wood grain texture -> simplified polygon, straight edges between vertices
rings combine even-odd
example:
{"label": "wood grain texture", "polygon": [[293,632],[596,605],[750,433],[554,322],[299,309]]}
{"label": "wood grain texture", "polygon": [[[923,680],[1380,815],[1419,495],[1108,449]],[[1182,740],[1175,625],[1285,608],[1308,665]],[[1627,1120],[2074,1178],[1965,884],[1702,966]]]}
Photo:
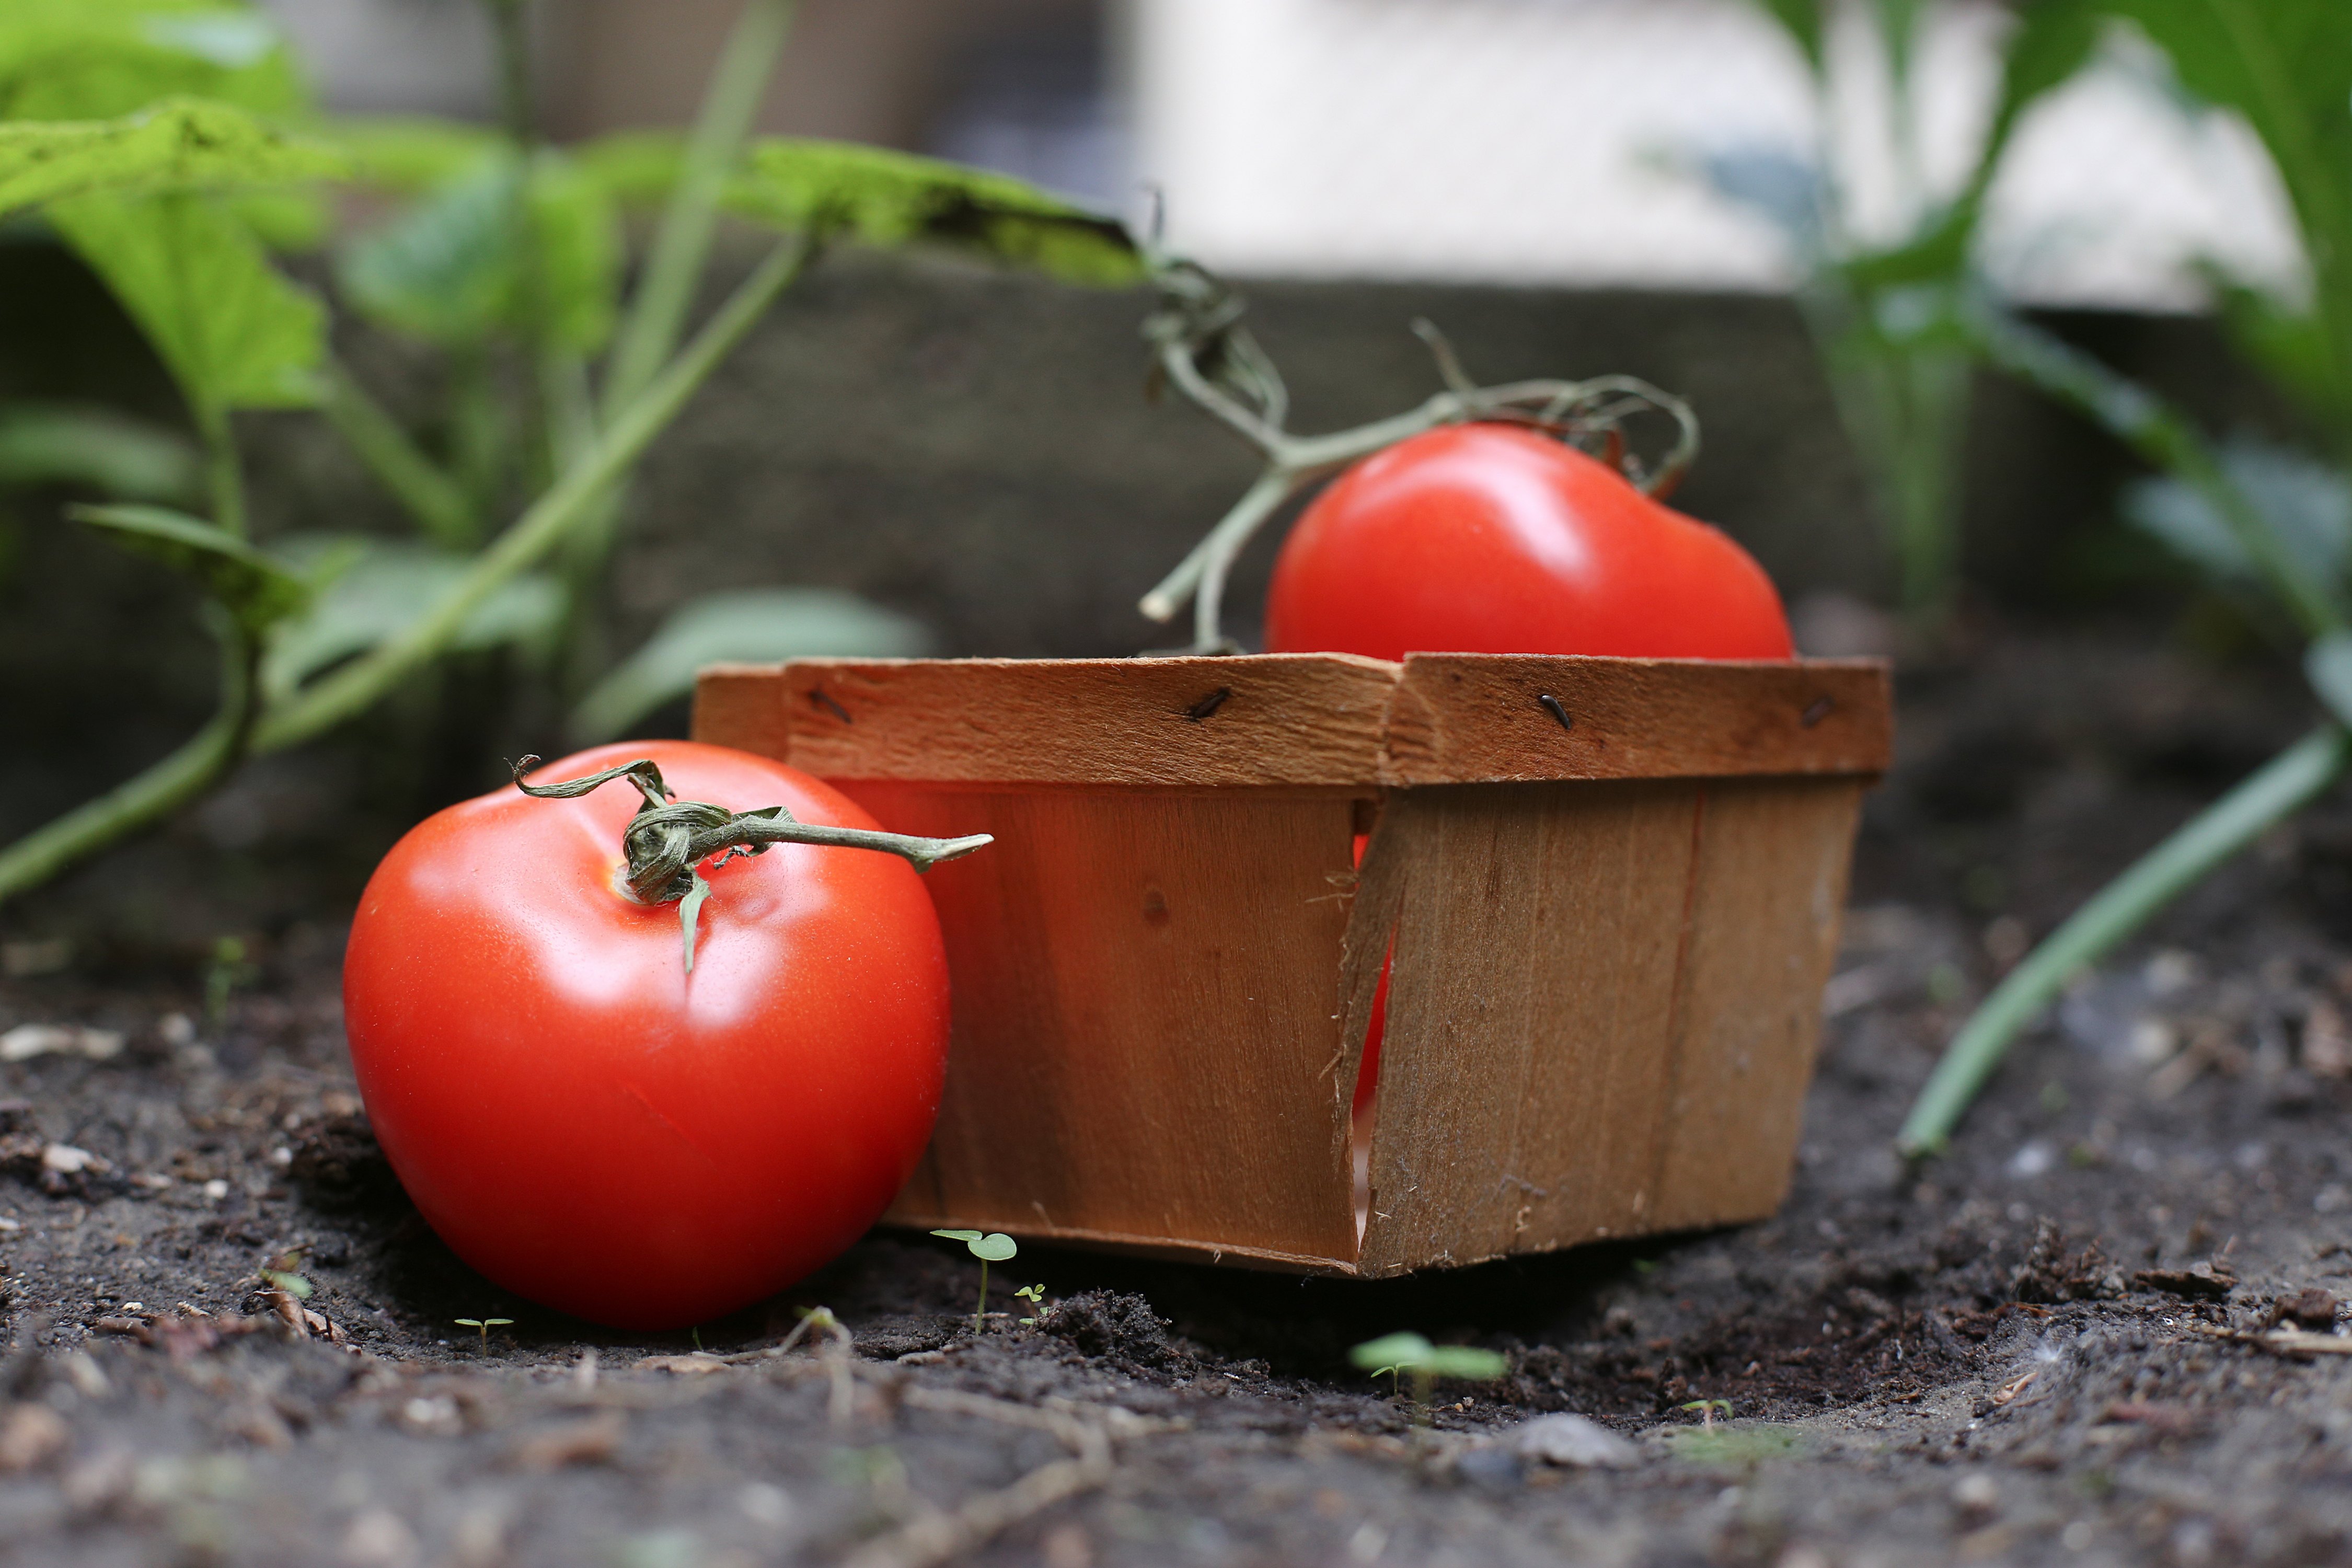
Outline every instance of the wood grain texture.
{"label": "wood grain texture", "polygon": [[1688,1228],[1762,1217],[1778,1209],[1790,1180],[1820,1032],[1822,993],[1834,963],[1862,781],[1750,779],[1707,784],[1685,958],[1678,982],[1670,1087],[1664,1110],[1668,1134],[1652,1186],[1657,1195],[1650,1219],[1655,1228]]}
{"label": "wood grain texture", "polygon": [[1755,663],[1528,656],[1412,655],[1404,664],[1389,714],[1382,782],[1405,785],[1563,778],[1604,779],[1884,773],[1891,758],[1891,689],[1884,660],[1848,660]]}
{"label": "wood grain texture", "polygon": [[790,761],[791,730],[784,704],[786,690],[782,665],[721,664],[704,667],[698,675],[693,701],[690,733],[696,740],[730,747],[782,761]]}
{"label": "wood grain texture", "polygon": [[1365,860],[1366,892],[1385,899],[1392,880],[1402,885],[1371,1154],[1370,1213],[1358,1268],[1370,1276],[1543,1249],[1649,1227],[1649,1175],[1660,1166],[1669,1064],[1666,1052],[1690,891],[1698,784],[1678,781],[1439,786],[1398,793],[1388,801]]}
{"label": "wood grain texture", "polygon": [[1352,886],[1350,804],[1345,796],[1278,791],[995,792],[850,781],[841,786],[890,829],[924,834],[994,833],[996,846],[928,873],[948,944],[955,1020],[948,1087],[929,1152],[889,1216],[902,1222],[939,1220],[1041,1238],[1098,1236],[1344,1269],[1356,1250],[1345,1147],[1346,1100],[1332,1085],[1339,1037],[1339,952]]}
{"label": "wood grain texture", "polygon": [[897,779],[1004,785],[1366,785],[1378,776],[1382,720],[1397,666],[1345,655],[1118,660],[795,661],[784,670],[794,764],[826,779]]}

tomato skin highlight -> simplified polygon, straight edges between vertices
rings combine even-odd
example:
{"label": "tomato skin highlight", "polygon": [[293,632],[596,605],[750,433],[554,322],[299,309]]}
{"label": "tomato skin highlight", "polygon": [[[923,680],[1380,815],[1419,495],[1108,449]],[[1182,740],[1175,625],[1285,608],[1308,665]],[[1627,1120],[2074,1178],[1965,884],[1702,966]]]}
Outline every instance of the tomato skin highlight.
{"label": "tomato skin highlight", "polygon": [[1779,595],[1763,569],[1727,534],[1646,498],[1612,467],[1544,436],[1504,425],[1475,424],[1432,429],[1371,456],[1347,471],[1307,507],[1278,553],[1267,600],[1265,640],[1268,652],[1346,652],[1394,660],[1414,651],[1596,655],[1731,659],[1790,659],[1795,651]]}
{"label": "tomato skin highlight", "polygon": [[[439,812],[402,838],[371,879],[355,918],[344,963],[345,1021],[361,1094],[384,1152],[425,1218],[460,1258],[493,1281],[541,1304],[616,1328],[652,1331],[707,1321],[786,1288],[855,1242],[901,1188],[927,1144],[943,1087],[949,1026],[948,973],[937,916],[915,870],[895,855],[783,843],[704,870],[713,891],[701,909],[695,969],[685,973],[677,905],[644,906],[620,890],[621,832],[641,797],[619,781],[575,800],[532,799],[509,787]],[[540,768],[537,782],[568,779],[649,755],[678,798],[749,809],[781,804],[803,821],[872,829],[868,814],[821,782],[768,759],[690,742],[603,746]]]}

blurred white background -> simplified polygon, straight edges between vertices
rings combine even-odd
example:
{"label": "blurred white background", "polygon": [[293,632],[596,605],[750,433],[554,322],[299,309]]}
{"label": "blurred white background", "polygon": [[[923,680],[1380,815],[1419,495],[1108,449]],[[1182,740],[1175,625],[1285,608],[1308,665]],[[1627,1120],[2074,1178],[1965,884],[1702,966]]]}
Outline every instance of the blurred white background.
{"label": "blurred white background", "polygon": [[[1687,167],[1701,155],[1777,153],[1811,161],[1827,147],[1865,227],[1899,228],[1904,184],[1859,18],[1833,40],[1843,89],[1823,124],[1798,52],[1748,0],[804,0],[767,127],[871,140],[997,166],[1139,215],[1160,191],[1170,245],[1235,275],[1773,290],[1795,281],[1794,258],[1772,223],[1715,193]],[[2032,110],[1990,199],[1985,261],[1999,282],[2033,302],[2186,310],[2202,303],[2199,264],[2292,288],[2299,268],[2275,181],[2242,126],[2183,110],[2150,65],[2127,50]],[[548,120],[561,134],[682,121],[739,0],[545,0],[539,12]],[[310,56],[331,103],[352,110],[486,111],[488,70],[478,0],[267,0]],[[1996,44],[2011,14],[1990,0],[1959,0],[1940,9],[1922,54],[1919,167],[1930,190],[1948,190],[1969,164],[1996,87]]]}

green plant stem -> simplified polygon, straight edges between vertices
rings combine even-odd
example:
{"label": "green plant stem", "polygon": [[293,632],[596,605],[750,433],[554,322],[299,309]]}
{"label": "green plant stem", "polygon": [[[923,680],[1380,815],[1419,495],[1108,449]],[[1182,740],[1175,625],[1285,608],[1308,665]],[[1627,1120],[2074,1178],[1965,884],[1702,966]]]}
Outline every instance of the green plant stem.
{"label": "green plant stem", "polygon": [[245,755],[253,721],[259,648],[251,637],[224,615],[215,631],[221,641],[221,696],[216,712],[202,730],[166,757],[129,780],[0,850],[0,906],[129,836],[153,825],[213,787]]}
{"label": "green plant stem", "polygon": [[759,110],[795,11],[794,0],[750,0],[726,45],[701,106],[678,179],[656,235],[641,280],[620,329],[606,375],[603,402],[608,416],[637,397],[677,342],[707,259],[719,206],[730,166]]}
{"label": "green plant stem", "polygon": [[1991,310],[1978,310],[1964,316],[1960,328],[1992,363],[2086,415],[2153,464],[2179,476],[2217,510],[2307,636],[2315,638],[2347,626],[2347,611],[2317,574],[2302,569],[2261,511],[2233,481],[2193,425],[2144,388],[2046,332]]}
{"label": "green plant stem", "polygon": [[2102,890],[2032,951],[1973,1014],[1952,1041],[1898,1132],[1897,1150],[1909,1158],[1943,1152],[1960,1116],[1999,1064],[2016,1033],[2079,972],[2130,936],[2163,908],[2275,824],[2318,795],[2352,763],[2352,731],[2332,722],[2316,729],[2181,827]]}
{"label": "green plant stem", "polygon": [[365,710],[394,685],[442,652],[467,617],[499,587],[540,561],[585,515],[597,496],[639,458],[775,299],[803,270],[819,246],[816,236],[801,236],[780,244],[740,286],[684,351],[603,431],[587,453],[477,558],[469,570],[425,615],[405,631],[265,713],[254,734],[254,748],[268,752],[308,740]]}
{"label": "green plant stem", "polygon": [[340,362],[330,360],[325,367],[323,413],[375,476],[432,540],[452,550],[468,550],[479,540],[479,521],[464,489],[415,445],[394,417],[369,395]]}
{"label": "green plant stem", "polygon": [[1194,605],[1194,641],[1184,652],[1230,652],[1234,646],[1222,633],[1222,595],[1231,567],[1258,530],[1305,487],[1356,460],[1439,426],[1470,420],[1570,410],[1612,396],[1669,413],[1680,425],[1679,442],[1645,489],[1663,495],[1696,458],[1699,441],[1697,422],[1685,402],[1632,376],[1607,376],[1582,383],[1543,378],[1489,386],[1450,387],[1404,414],[1317,437],[1297,437],[1253,413],[1204,377],[1194,362],[1192,342],[1174,341],[1162,344],[1162,372],[1188,398],[1266,456],[1266,468],[1244,495],[1172,571],[1139,601],[1139,613],[1155,621],[1171,620],[1189,596]]}
{"label": "green plant stem", "polygon": [[239,455],[229,416],[226,409],[198,406],[195,414],[205,457],[205,479],[215,525],[240,539],[247,537],[248,530]]}
{"label": "green plant stem", "polygon": [[451,353],[449,404],[453,475],[472,515],[478,519],[491,516],[499,508],[504,466],[505,416],[494,384],[493,369],[487,351],[477,343],[461,345]]}
{"label": "green plant stem", "polygon": [[985,1304],[988,1289],[990,1263],[985,1258],[980,1259],[981,1267],[980,1294],[973,1324],[975,1335],[984,1331]]}

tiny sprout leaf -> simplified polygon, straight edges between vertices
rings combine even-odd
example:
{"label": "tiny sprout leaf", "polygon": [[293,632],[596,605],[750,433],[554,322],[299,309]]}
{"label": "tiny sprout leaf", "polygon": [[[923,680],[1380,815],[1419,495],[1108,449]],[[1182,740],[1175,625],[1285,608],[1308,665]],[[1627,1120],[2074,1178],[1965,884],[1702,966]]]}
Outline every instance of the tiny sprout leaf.
{"label": "tiny sprout leaf", "polygon": [[1017,1245],[1010,1236],[994,1232],[966,1243],[972,1256],[986,1262],[999,1262],[1011,1259],[1017,1255]]}
{"label": "tiny sprout leaf", "polygon": [[262,1269],[261,1276],[268,1284],[301,1300],[308,1300],[314,1293],[314,1288],[305,1277],[296,1272],[273,1269]]}
{"label": "tiny sprout leaf", "polygon": [[509,1326],[516,1321],[509,1318],[499,1317],[493,1317],[482,1321],[486,1326]]}
{"label": "tiny sprout leaf", "polygon": [[982,1233],[977,1230],[964,1229],[938,1229],[929,1233],[935,1237],[969,1243],[977,1242],[982,1238]]}
{"label": "tiny sprout leaf", "polygon": [[1508,1371],[1508,1362],[1501,1353],[1493,1351],[1464,1346],[1443,1346],[1433,1348],[1424,1364],[1426,1369],[1436,1375],[1459,1381],[1491,1381],[1505,1376]]}
{"label": "tiny sprout leaf", "polygon": [[1355,1365],[1378,1373],[1400,1369],[1415,1370],[1426,1364],[1433,1348],[1426,1338],[1417,1333],[1402,1332],[1385,1336],[1356,1346],[1350,1351],[1350,1360]]}
{"label": "tiny sprout leaf", "polygon": [[460,1318],[453,1321],[457,1326],[470,1327],[479,1329],[486,1326],[483,1320],[469,1318]]}

